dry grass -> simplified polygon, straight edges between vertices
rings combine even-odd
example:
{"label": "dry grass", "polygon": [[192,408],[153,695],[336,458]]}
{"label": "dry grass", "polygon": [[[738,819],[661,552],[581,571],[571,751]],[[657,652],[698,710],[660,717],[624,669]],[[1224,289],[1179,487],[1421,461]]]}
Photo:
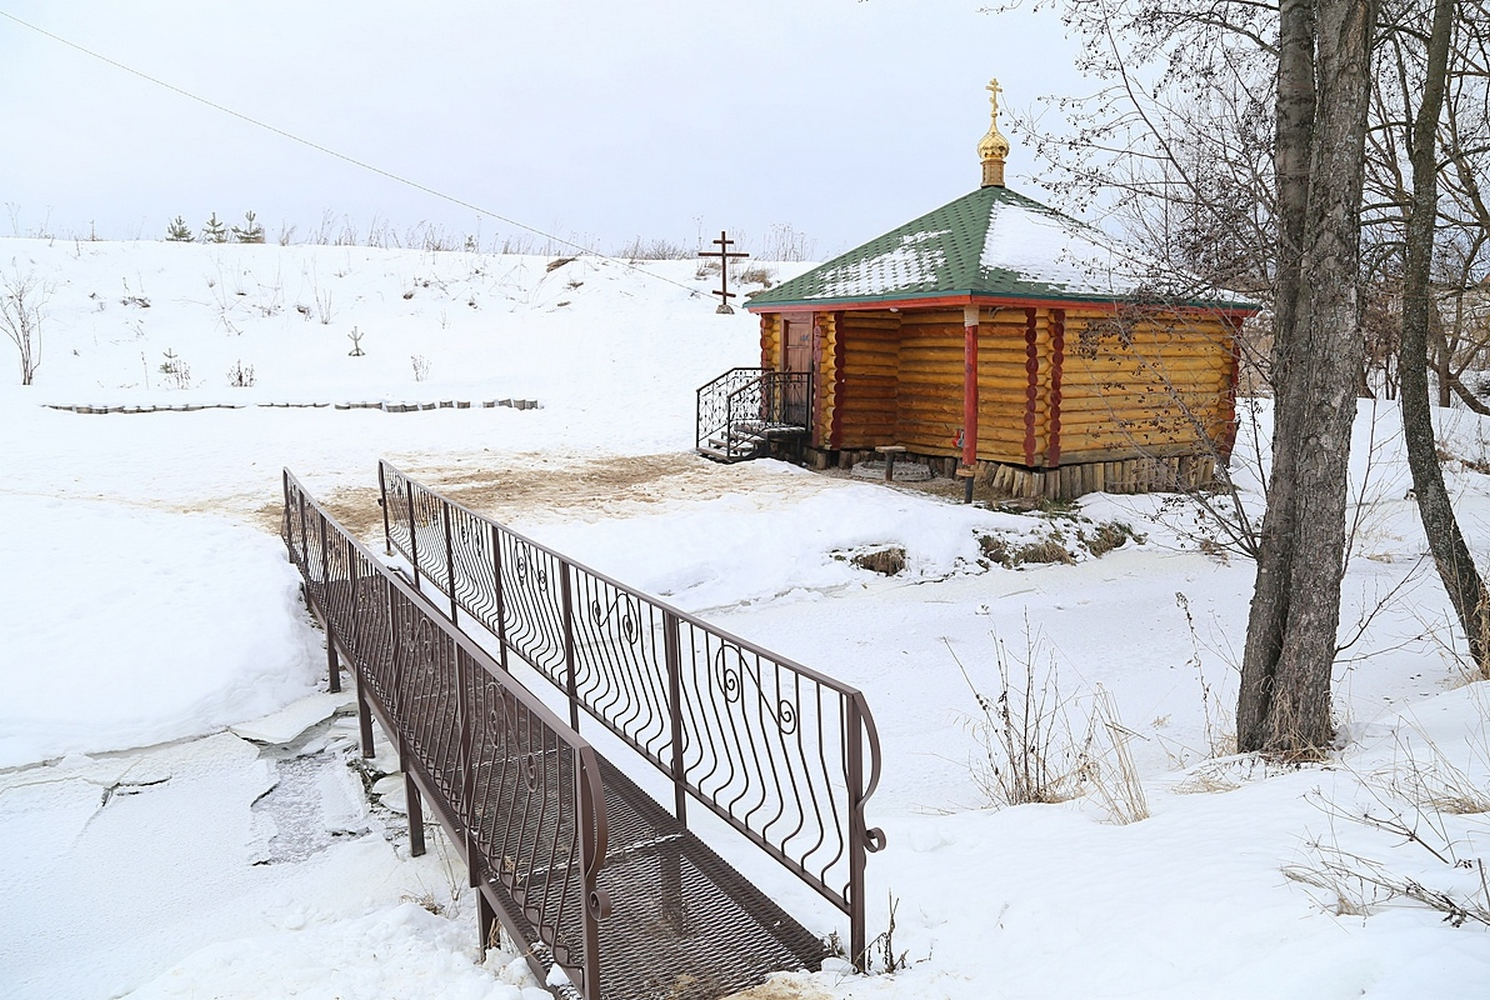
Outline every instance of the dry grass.
{"label": "dry grass", "polygon": [[[985,801],[995,806],[1063,802],[1089,794],[1107,811],[1109,820],[1120,825],[1140,821],[1150,816],[1146,796],[1130,747],[1137,734],[1123,724],[1111,693],[1098,686],[1087,704],[1061,695],[1054,656],[1043,649],[1043,639],[1026,621],[1023,652],[1013,655],[995,635],[995,656],[1001,692],[993,698],[979,691],[961,661],[952,654],[977,702],[981,715],[970,720],[969,729],[980,749],[981,757],[972,762],[971,775]],[[1050,668],[1037,681],[1036,662],[1048,659]]]}
{"label": "dry grass", "polygon": [[861,553],[853,556],[850,561],[857,567],[888,576],[893,576],[904,570],[906,563],[906,550],[900,547],[887,547],[887,548]]}
{"label": "dry grass", "polygon": [[1121,547],[1131,540],[1140,545],[1146,541],[1146,536],[1136,533],[1129,524],[1121,522],[1105,522],[1096,524],[1089,536],[1084,529],[1078,529],[1078,540],[1093,556],[1099,558],[1116,549]]}
{"label": "dry grass", "polygon": [[[1461,817],[1490,814],[1490,744],[1482,715],[1478,728],[1468,734],[1464,767],[1421,731],[1398,732],[1396,758],[1385,767],[1361,778],[1361,787],[1375,802],[1345,806],[1317,792],[1313,802],[1330,820],[1330,835],[1306,842],[1304,861],[1283,867],[1285,876],[1310,888],[1321,905],[1332,913],[1365,916],[1393,901],[1406,900],[1440,912],[1451,926],[1475,925],[1490,929],[1490,877],[1483,857],[1476,852],[1474,831],[1479,821],[1469,822]],[[1376,858],[1341,847],[1335,832],[1341,823],[1383,834]],[[1476,780],[1466,767],[1483,775]]]}
{"label": "dry grass", "polygon": [[1094,698],[1090,726],[1095,732],[1087,745],[1106,748],[1091,767],[1090,780],[1097,798],[1106,808],[1113,824],[1124,825],[1148,818],[1150,814],[1144,789],[1129,745],[1137,734],[1122,724],[1115,701],[1107,690],[1098,686]]}
{"label": "dry grass", "polygon": [[740,285],[750,284],[756,284],[768,289],[772,287],[775,270],[762,265],[753,264],[741,267],[735,271],[733,276]]}
{"label": "dry grass", "polygon": [[[980,535],[978,541],[983,557],[1010,570],[1028,564],[1075,564],[1077,552],[1068,545],[1065,528],[1048,528],[1048,533],[1033,540],[1017,542],[1002,534]],[[1133,531],[1129,525],[1119,522],[1102,522],[1088,528],[1079,525],[1076,529],[1076,546],[1099,558],[1131,541],[1142,545],[1147,538]],[[1050,516],[1077,519],[1064,512],[1053,512]],[[1041,516],[1047,512],[1025,510],[1018,513]]]}
{"label": "dry grass", "polygon": [[1457,764],[1436,741],[1419,731],[1406,736],[1399,732],[1396,741],[1396,759],[1370,777],[1393,795],[1418,809],[1459,816],[1490,814],[1490,735],[1482,712],[1478,729],[1468,736],[1465,748],[1470,765],[1484,775],[1478,780]]}
{"label": "dry grass", "polygon": [[1003,641],[994,635],[995,662],[1000,692],[992,697],[980,691],[956,654],[952,654],[979,708],[979,716],[971,718],[968,728],[981,751],[981,759],[972,762],[971,773],[976,787],[987,802],[996,806],[1067,801],[1083,793],[1085,751],[1079,747],[1070,723],[1067,701],[1061,696],[1054,656],[1049,656],[1049,670],[1036,680],[1036,661],[1044,658],[1040,637],[1026,621],[1023,651],[1012,655]]}
{"label": "dry grass", "polygon": [[1303,764],[1291,764],[1269,759],[1261,754],[1245,754],[1202,762],[1171,789],[1177,794],[1222,793],[1234,790],[1251,781],[1261,780],[1298,770]]}
{"label": "dry grass", "polygon": [[985,558],[1008,569],[1013,569],[1026,564],[1074,564],[1075,556],[1058,537],[1052,536],[1013,545],[1005,535],[979,535],[978,540],[980,550]]}

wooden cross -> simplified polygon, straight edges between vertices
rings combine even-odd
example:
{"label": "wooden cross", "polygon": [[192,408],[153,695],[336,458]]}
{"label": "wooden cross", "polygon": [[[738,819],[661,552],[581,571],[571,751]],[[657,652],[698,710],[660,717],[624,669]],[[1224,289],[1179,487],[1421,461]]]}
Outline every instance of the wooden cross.
{"label": "wooden cross", "polygon": [[715,312],[721,314],[732,314],[733,310],[727,300],[737,295],[728,290],[728,265],[730,260],[749,257],[749,253],[727,250],[735,242],[727,237],[727,232],[722,229],[720,238],[711,242],[720,247],[719,251],[699,251],[698,256],[702,258],[719,258],[721,267],[721,288],[713,293],[722,299]]}

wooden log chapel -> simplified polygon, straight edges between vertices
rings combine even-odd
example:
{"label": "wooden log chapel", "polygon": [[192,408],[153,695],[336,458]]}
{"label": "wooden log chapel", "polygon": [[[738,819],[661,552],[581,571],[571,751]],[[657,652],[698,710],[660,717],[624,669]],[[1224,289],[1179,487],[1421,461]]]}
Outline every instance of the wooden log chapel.
{"label": "wooden log chapel", "polygon": [[1234,440],[1238,330],[1257,306],[1220,297],[1182,299],[1155,294],[1152,267],[1098,231],[1005,187],[1004,165],[1011,146],[998,129],[998,84],[991,82],[992,125],[978,145],[983,181],[978,189],[747,301],[747,308],[760,317],[761,368],[767,372],[805,372],[803,455],[818,467],[853,464],[888,449],[952,475],[989,484],[999,493],[1067,499],[1092,491],[1135,492],[1193,487],[1211,481],[1217,461],[1226,462]]}

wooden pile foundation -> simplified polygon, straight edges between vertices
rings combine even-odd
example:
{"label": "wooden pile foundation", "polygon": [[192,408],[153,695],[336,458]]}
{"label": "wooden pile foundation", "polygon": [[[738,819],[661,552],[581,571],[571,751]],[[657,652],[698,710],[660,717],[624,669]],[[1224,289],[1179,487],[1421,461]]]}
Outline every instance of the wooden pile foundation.
{"label": "wooden pile foundation", "polygon": [[[1072,500],[1089,493],[1137,494],[1155,492],[1181,492],[1208,486],[1215,479],[1215,460],[1212,456],[1186,455],[1182,456],[1134,458],[1103,462],[1076,463],[1048,469],[1032,468],[991,461],[979,461],[976,466],[975,485],[1001,497]],[[807,458],[810,465],[820,470],[832,467],[851,468],[859,462],[881,460],[875,451],[845,450],[836,453],[810,448]],[[945,478],[954,477],[960,462],[954,457],[917,455],[909,452],[900,461],[926,464],[934,475]]]}

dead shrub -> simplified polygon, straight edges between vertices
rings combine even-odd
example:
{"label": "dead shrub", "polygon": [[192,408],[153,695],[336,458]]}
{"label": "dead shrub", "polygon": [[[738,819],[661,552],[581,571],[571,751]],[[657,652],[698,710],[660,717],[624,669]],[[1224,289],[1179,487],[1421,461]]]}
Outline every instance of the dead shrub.
{"label": "dead shrub", "polygon": [[980,691],[954,651],[953,656],[979,708],[979,716],[971,718],[968,729],[980,748],[982,759],[972,762],[972,778],[987,802],[996,805],[1064,802],[1082,793],[1086,754],[1078,744],[1069,721],[1067,701],[1060,695],[1058,675],[1053,654],[1049,655],[1049,670],[1036,679],[1036,661],[1044,658],[1041,636],[1026,621],[1023,652],[1012,655],[1003,640],[994,635],[995,665],[998,673],[999,693],[991,697]]}
{"label": "dead shrub", "polygon": [[738,284],[757,284],[768,289],[773,286],[774,270],[762,265],[754,264],[739,268],[734,276]]}
{"label": "dead shrub", "polygon": [[1006,538],[1001,535],[980,535],[977,539],[983,557],[997,564],[1012,568],[1010,562],[1012,555]]}
{"label": "dead shrub", "polygon": [[[1061,802],[1090,794],[1103,806],[1112,822],[1122,825],[1149,817],[1147,801],[1129,743],[1139,735],[1122,724],[1114,699],[1099,685],[1085,710],[1061,694],[1054,654],[1043,649],[1043,639],[1026,621],[1023,652],[1012,656],[1001,639],[994,637],[1000,693],[992,698],[980,691],[955,653],[951,653],[978,705],[980,715],[971,718],[968,728],[979,746],[981,758],[970,762],[973,781],[987,802],[995,806]],[[1048,659],[1049,669],[1036,681],[1036,662]],[[1085,724],[1073,727],[1073,711],[1077,720]]]}

